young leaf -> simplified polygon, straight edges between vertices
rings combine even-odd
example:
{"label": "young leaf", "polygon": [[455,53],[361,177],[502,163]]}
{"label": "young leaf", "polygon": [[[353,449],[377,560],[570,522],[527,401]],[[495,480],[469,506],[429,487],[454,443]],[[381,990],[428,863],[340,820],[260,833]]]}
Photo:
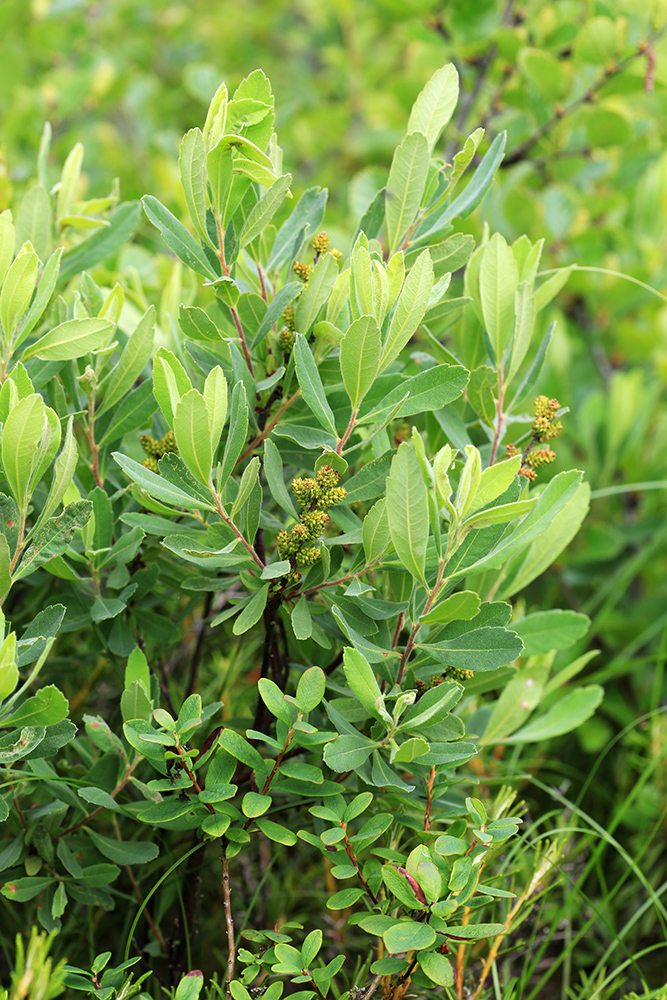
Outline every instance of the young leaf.
{"label": "young leaf", "polygon": [[322,255],[309,277],[307,286],[303,290],[296,308],[295,317],[296,331],[304,335],[308,334],[315,322],[322,307],[328,299],[338,275],[338,270],[336,262],[333,256],[327,253]]}
{"label": "young leaf", "polygon": [[235,621],[233,627],[233,633],[236,635],[242,635],[255,625],[262,616],[266,606],[270,584],[266,583],[261,589],[255,592],[238,617]]}
{"label": "young leaf", "polygon": [[188,469],[196,479],[204,485],[208,484],[211,472],[212,454],[211,428],[209,424],[209,412],[204,398],[197,390],[193,389],[182,395],[177,407],[174,420],[174,432],[180,455]]}
{"label": "young leaf", "polygon": [[424,250],[418,258],[406,279],[398,299],[384,343],[379,370],[384,369],[395,360],[416,331],[425,313],[431,293],[434,275],[432,262],[428,250]]}
{"label": "young leaf", "polygon": [[180,144],[179,159],[179,167],[181,182],[187,208],[194,227],[201,241],[210,244],[210,240],[206,227],[206,204],[205,165],[206,149],[203,135],[199,128],[193,128],[185,134]]}
{"label": "young leaf", "polygon": [[448,123],[457,104],[459,89],[458,74],[453,64],[449,63],[436,71],[422,90],[414,104],[408,122],[407,133],[420,132],[425,134],[431,153],[443,129]]}
{"label": "young leaf", "polygon": [[239,247],[242,249],[258,237],[270,224],[271,220],[282,204],[289,191],[289,186],[292,179],[291,174],[285,174],[274,181],[250,212],[239,235]]}
{"label": "young leaf", "polygon": [[494,233],[484,248],[479,275],[481,307],[485,326],[494,350],[496,366],[501,367],[505,347],[512,336],[514,324],[515,293],[518,285],[518,271],[513,252],[503,237],[498,233]]}
{"label": "young leaf", "polygon": [[385,214],[387,237],[390,256],[398,249],[415,221],[419,209],[427,178],[430,159],[429,143],[425,135],[418,130],[408,135],[394,153],[386,190]]}
{"label": "young leaf", "polygon": [[32,249],[24,250],[19,254],[9,268],[0,293],[0,320],[4,333],[5,340],[8,345],[12,344],[15,331],[27,307],[35,287],[37,271],[39,261],[36,253]]}

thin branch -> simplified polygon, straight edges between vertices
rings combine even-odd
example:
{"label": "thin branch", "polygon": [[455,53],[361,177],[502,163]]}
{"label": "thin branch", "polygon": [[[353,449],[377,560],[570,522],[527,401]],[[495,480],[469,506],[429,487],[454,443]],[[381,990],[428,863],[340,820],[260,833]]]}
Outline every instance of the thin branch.
{"label": "thin branch", "polygon": [[598,80],[579,97],[563,108],[557,108],[554,114],[526,140],[510,153],[501,164],[501,169],[505,169],[526,159],[535,145],[548,134],[557,124],[587,103],[595,102],[598,93],[609,80],[619,74],[632,62],[639,57],[646,56],[653,44],[666,31],[664,26],[660,31],[651,36],[647,41],[640,42],[632,53],[610,66],[606,67]]}
{"label": "thin branch", "polygon": [[354,428],[356,423],[357,411],[355,407],[352,412],[348,426],[341,439],[339,439],[335,454],[341,455],[344,447]]}
{"label": "thin branch", "polygon": [[297,390],[294,394],[285,401],[279,408],[275,415],[262,431],[252,440],[246,449],[237,460],[236,465],[240,464],[243,461],[256,449],[274,428],[282,415],[301,395],[301,391]]}
{"label": "thin branch", "polygon": [[233,521],[225,511],[220,496],[213,486],[212,482],[209,482],[209,487],[214,498],[216,505],[217,511],[222,520],[230,527],[238,539],[246,549],[253,559],[259,568],[263,570],[265,565],[258,555],[251,543],[248,542]]}
{"label": "thin branch", "polygon": [[231,889],[229,875],[229,867],[226,849],[226,841],[223,836],[222,843],[222,872],[223,906],[227,933],[228,949],[227,978],[226,989],[228,1000],[232,1000],[231,983],[234,979],[236,954],[235,943],[235,936],[231,905]]}

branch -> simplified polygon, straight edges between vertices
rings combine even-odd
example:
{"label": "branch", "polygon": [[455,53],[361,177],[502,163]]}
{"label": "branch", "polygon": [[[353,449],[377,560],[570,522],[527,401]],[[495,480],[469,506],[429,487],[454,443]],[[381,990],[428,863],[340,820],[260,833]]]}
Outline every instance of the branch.
{"label": "branch", "polygon": [[281,405],[273,418],[266,426],[250,443],[246,449],[237,460],[236,465],[244,461],[267,436],[271,432],[278,422],[283,413],[301,396],[300,388]]}
{"label": "branch", "polygon": [[223,836],[222,843],[222,872],[223,906],[227,933],[228,949],[227,980],[226,989],[228,1000],[232,1000],[231,985],[235,972],[235,962],[236,956],[234,926],[231,908],[231,889],[229,877],[229,867],[226,849],[226,841]]}

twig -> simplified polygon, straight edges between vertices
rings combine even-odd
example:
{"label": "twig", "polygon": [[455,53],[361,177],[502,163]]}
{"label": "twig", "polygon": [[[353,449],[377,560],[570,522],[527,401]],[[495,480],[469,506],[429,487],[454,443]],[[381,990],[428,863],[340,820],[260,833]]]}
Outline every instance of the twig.
{"label": "twig", "polygon": [[267,436],[271,432],[278,422],[283,413],[301,396],[301,391],[297,390],[294,394],[285,401],[281,405],[273,418],[266,426],[250,443],[246,449],[237,460],[236,465],[244,461]]}
{"label": "twig", "polygon": [[92,469],[96,485],[101,489],[103,486],[103,481],[100,477],[99,472],[99,459],[98,455],[99,449],[95,442],[94,433],[94,392],[92,392],[90,398],[89,404],[88,425],[88,433],[92,456]]}
{"label": "twig", "polygon": [[248,542],[233,521],[225,511],[220,497],[210,480],[209,487],[216,504],[217,511],[222,520],[230,527],[238,539],[246,549],[260,569],[264,569],[264,563],[260,558],[251,543]]}
{"label": "twig", "polygon": [[505,158],[501,164],[501,169],[505,169],[526,159],[533,147],[542,139],[560,122],[582,106],[595,100],[598,93],[609,80],[622,72],[627,65],[636,59],[647,54],[653,44],[665,31],[664,27],[647,40],[640,42],[634,51],[611,66],[605,68],[600,78],[579,97],[563,108],[558,108],[552,116],[526,140]]}
{"label": "twig", "polygon": [[[396,684],[400,684],[404,676],[408,661],[413,649],[416,637],[420,627],[420,621],[419,618],[413,623],[409,638],[401,659],[398,674],[396,680]],[[446,559],[442,559],[439,566],[438,576],[433,589],[429,594],[422,616],[427,614],[430,610],[440,590],[443,583],[444,571],[446,563]]]}
{"label": "twig", "polygon": [[369,1000],[375,993],[383,978],[382,974],[378,974],[372,981],[368,990],[363,996],[360,1000]]}
{"label": "twig", "polygon": [[348,426],[341,439],[339,439],[336,450],[336,454],[341,455],[344,447],[354,428],[356,423],[357,411],[355,407],[352,412]]}
{"label": "twig", "polygon": [[431,819],[430,820],[431,813],[433,789],[436,772],[435,765],[432,765],[427,783],[427,803],[424,821],[424,828],[425,832],[429,832]]}
{"label": "twig", "polygon": [[229,875],[229,867],[226,849],[226,841],[223,836],[222,843],[222,872],[223,906],[227,931],[228,951],[227,976],[226,989],[228,1000],[232,1000],[231,983],[234,978],[236,953],[234,927],[231,906],[231,889]]}
{"label": "twig", "polygon": [[[250,354],[247,345],[239,315],[235,307],[229,306],[236,327],[246,363],[251,375],[254,377],[254,371]],[[217,217],[216,222],[219,245],[219,258],[222,271],[225,277],[229,276],[230,270],[226,263],[224,248],[224,236],[220,219]]]}

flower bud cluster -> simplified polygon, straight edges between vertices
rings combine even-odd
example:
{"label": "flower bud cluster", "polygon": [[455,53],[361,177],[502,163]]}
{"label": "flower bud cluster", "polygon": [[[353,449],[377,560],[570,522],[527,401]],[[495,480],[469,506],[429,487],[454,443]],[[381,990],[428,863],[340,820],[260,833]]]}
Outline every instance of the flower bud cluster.
{"label": "flower bud cluster", "polygon": [[456,667],[449,666],[445,673],[445,679],[451,681],[464,681],[472,679],[474,676],[474,671]]}
{"label": "flower bud cluster", "polygon": [[278,337],[278,344],[283,353],[288,354],[292,351],[295,341],[294,331],[285,326],[281,331]]}
{"label": "flower bud cluster", "polygon": [[533,424],[533,433],[538,442],[543,443],[559,435],[562,430],[562,423],[556,419],[560,405],[557,399],[544,396],[540,396],[535,400],[534,409],[535,418]]}
{"label": "flower bud cluster", "polygon": [[319,546],[315,544],[326,528],[330,520],[327,509],[335,504],[342,502],[347,495],[345,489],[337,485],[340,478],[339,474],[329,466],[322,466],[318,471],[315,478],[298,478],[293,481],[292,488],[298,503],[303,509],[298,522],[290,531],[282,530],[277,537],[278,554],[281,559],[289,559],[295,573],[297,566],[312,565],[322,557]]}
{"label": "flower bud cluster", "polygon": [[303,281],[305,288],[308,284],[310,275],[313,269],[313,266],[307,263],[300,261],[295,261],[293,265],[293,271],[298,278]]}
{"label": "flower bud cluster", "polygon": [[[532,449],[536,443],[544,443],[560,434],[562,430],[562,423],[556,419],[560,405],[557,399],[542,395],[536,398],[534,405],[533,437],[523,456],[522,464],[518,474],[533,482],[537,477],[537,470],[553,462],[557,454],[550,448]],[[520,454],[516,446],[510,442],[507,446],[507,456],[510,458]]]}
{"label": "flower bud cluster", "polygon": [[282,317],[283,322],[288,331],[294,332],[295,328],[295,311],[294,306],[290,304],[283,310]]}
{"label": "flower bud cluster", "polygon": [[158,460],[168,453],[178,453],[174,432],[170,430],[160,440],[154,439],[151,435],[145,434],[140,435],[140,442],[144,450],[149,457],[143,461],[143,465],[155,473],[159,473]]}

